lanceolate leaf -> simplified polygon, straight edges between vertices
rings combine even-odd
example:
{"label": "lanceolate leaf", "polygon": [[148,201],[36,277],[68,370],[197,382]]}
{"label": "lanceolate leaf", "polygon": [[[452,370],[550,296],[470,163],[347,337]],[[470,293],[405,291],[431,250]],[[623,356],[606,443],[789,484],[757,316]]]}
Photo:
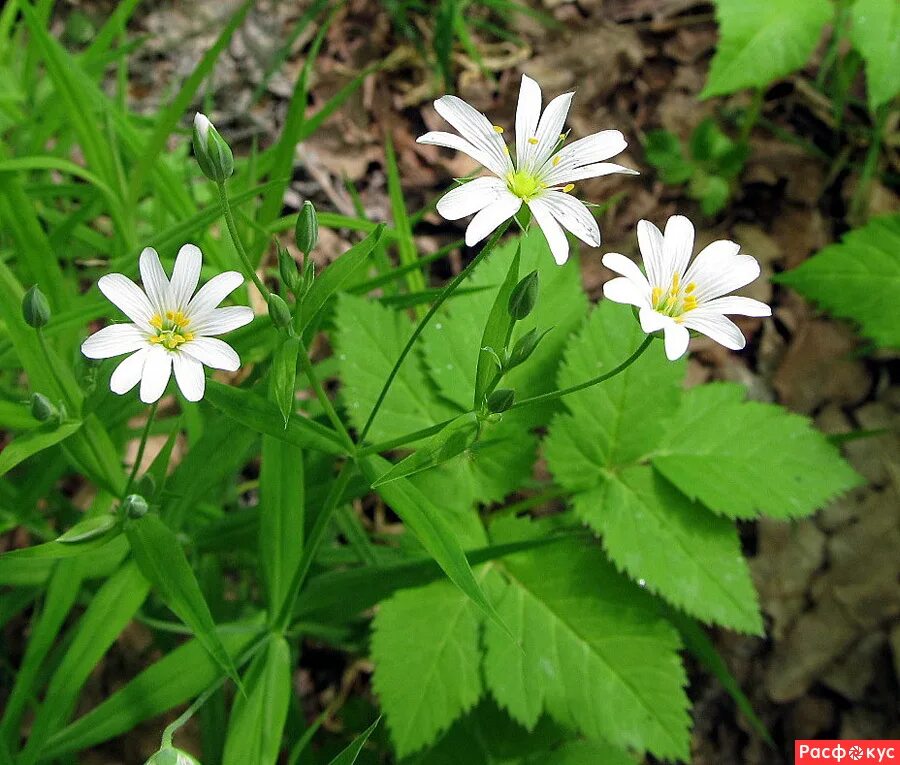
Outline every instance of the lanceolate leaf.
{"label": "lanceolate leaf", "polygon": [[174,533],[156,515],[148,514],[127,524],[125,530],[136,561],[142,572],[158,591],[168,606],[191,630],[227,674],[240,686],[240,681],[233,663],[217,634],[213,620],[196,578]]}
{"label": "lanceolate leaf", "polygon": [[0,475],[4,475],[14,467],[31,456],[43,450],[51,447],[63,441],[78,430],[82,425],[81,421],[65,422],[57,427],[42,427],[20,434],[4,447],[0,455]]}
{"label": "lanceolate leaf", "polygon": [[336,757],[331,761],[330,765],[354,765],[362,749],[378,725],[381,718],[379,717],[346,748]]}
{"label": "lanceolate leaf", "polygon": [[888,348],[900,348],[900,323],[896,318],[896,297],[900,292],[900,213],[872,219],[865,227],[849,232],[839,244],[830,245],[798,267],[775,278],[779,282],[787,284],[835,315],[859,323],[862,334],[871,338],[880,346]]}

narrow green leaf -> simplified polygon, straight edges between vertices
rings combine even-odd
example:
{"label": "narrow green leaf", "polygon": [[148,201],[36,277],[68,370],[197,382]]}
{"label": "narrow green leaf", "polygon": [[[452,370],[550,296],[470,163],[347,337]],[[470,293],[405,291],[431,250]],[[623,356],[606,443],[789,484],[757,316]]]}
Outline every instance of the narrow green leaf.
{"label": "narrow green leaf", "polygon": [[297,337],[284,337],[274,354],[272,360],[270,386],[271,395],[281,413],[286,430],[290,419],[296,407],[296,383],[297,365],[300,343]]}
{"label": "narrow green leaf", "polygon": [[0,475],[4,475],[17,465],[32,456],[63,441],[81,428],[82,422],[78,420],[64,423],[58,426],[42,427],[22,433],[5,446],[0,454]]}
{"label": "narrow green leaf", "polygon": [[240,686],[240,680],[233,663],[217,634],[216,627],[192,569],[176,536],[156,515],[148,514],[127,524],[125,530],[136,561],[142,572],[158,591],[169,608],[186,624],[227,674]]}
{"label": "narrow green leaf", "polygon": [[[408,266],[416,262],[418,258],[417,250],[413,237],[412,228],[406,206],[406,201],[401,184],[399,168],[390,134],[388,133],[385,140],[386,170],[388,190],[395,230],[397,234],[398,258],[401,266]],[[410,292],[417,292],[424,290],[426,286],[424,275],[418,270],[410,270],[406,277],[407,285]]]}
{"label": "narrow green leaf", "polygon": [[354,765],[359,755],[369,738],[376,728],[380,721],[380,715],[376,720],[347,747],[332,760],[329,765]]}
{"label": "narrow green leaf", "polygon": [[88,518],[78,523],[58,537],[57,542],[68,544],[79,544],[103,536],[109,532],[118,522],[116,516],[108,513]]}

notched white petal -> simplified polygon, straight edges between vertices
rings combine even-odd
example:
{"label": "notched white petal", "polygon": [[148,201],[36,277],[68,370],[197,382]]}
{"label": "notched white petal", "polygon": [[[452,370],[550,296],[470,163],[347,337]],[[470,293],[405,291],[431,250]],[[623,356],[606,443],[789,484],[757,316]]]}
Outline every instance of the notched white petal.
{"label": "notched white petal", "polygon": [[95,359],[103,359],[110,358],[135,351],[146,346],[148,342],[146,333],[133,324],[115,324],[103,328],[86,339],[81,346],[82,353],[88,358]]}
{"label": "notched white petal", "polygon": [[149,321],[153,315],[153,308],[145,293],[132,281],[122,274],[113,273],[102,276],[98,281],[98,287],[103,294],[132,321],[139,325],[148,325]]}
{"label": "notched white petal", "polygon": [[158,345],[149,349],[145,358],[142,371],[140,390],[140,398],[143,403],[152,404],[159,400],[163,394],[170,378],[172,367],[172,354]]}
{"label": "notched white petal", "polygon": [[176,381],[184,397],[191,402],[196,402],[202,400],[205,390],[205,377],[202,364],[193,357],[176,351],[173,355],[173,367]]}

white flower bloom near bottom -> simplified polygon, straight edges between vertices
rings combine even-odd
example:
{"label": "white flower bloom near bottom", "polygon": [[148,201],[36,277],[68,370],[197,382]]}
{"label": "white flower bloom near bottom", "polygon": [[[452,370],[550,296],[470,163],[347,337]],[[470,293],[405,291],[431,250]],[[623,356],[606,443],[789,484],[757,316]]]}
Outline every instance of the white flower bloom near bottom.
{"label": "white flower bloom near bottom", "polygon": [[725,347],[734,350],[742,349],[747,343],[740,330],[725,314],[732,314],[759,317],[771,316],[771,307],[757,300],[727,294],[754,281],[760,275],[760,266],[753,256],[740,253],[740,245],[727,240],[715,241],[702,250],[690,264],[694,241],[694,227],[686,217],[677,215],[668,219],[664,234],[650,222],[641,219],[637,228],[639,246],[646,271],[646,276],[633,261],[618,253],[608,253],[603,257],[602,264],[621,275],[603,285],[604,296],[616,302],[638,306],[641,328],[647,333],[663,330],[667,357],[671,360],[679,359],[687,351],[691,329],[704,334]]}
{"label": "white flower bloom near bottom", "polygon": [[637,174],[634,170],[604,161],[622,152],[628,144],[619,130],[605,130],[565,145],[567,134],[562,131],[574,93],[568,93],[555,97],[542,112],[542,93],[537,82],[523,74],[515,119],[515,163],[502,136],[504,129],[491,123],[486,116],[458,97],[444,96],[434,102],[435,109],[460,135],[435,130],[418,138],[416,142],[445,147],[464,152],[484,166],[494,177],[480,177],[451,190],[437,202],[437,211],[450,221],[474,215],[466,230],[466,244],[473,247],[526,205],[543,232],[556,262],[561,265],[568,259],[569,247],[565,230],[590,246],[598,247],[601,241],[597,222],[587,206],[569,194],[577,181],[618,173]]}
{"label": "white flower bloom near bottom", "polygon": [[197,246],[186,244],[179,250],[170,281],[167,277],[155,249],[145,247],[140,256],[140,270],[144,291],[124,275],[115,273],[102,276],[97,285],[102,293],[130,319],[132,323],[111,325],[90,336],[82,345],[82,351],[87,358],[102,359],[131,354],[116,367],[110,379],[111,391],[123,395],[140,383],[140,399],[146,403],[155,403],[163,395],[173,371],[178,385],[187,401],[199,401],[205,393],[204,365],[214,369],[233,371],[240,367],[240,359],[232,347],[215,337],[248,324],[254,317],[252,309],[242,306],[218,308],[218,304],[245,281],[240,273],[230,270],[211,279],[194,295],[200,276],[202,254]]}

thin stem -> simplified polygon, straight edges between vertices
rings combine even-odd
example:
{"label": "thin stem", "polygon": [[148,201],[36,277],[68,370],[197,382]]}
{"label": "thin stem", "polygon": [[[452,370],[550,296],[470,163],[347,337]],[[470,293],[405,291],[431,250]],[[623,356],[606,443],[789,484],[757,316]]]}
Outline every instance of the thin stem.
{"label": "thin stem", "polygon": [[764,96],[764,92],[762,88],[757,88],[754,92],[752,100],[750,105],[744,116],[744,120],[741,127],[741,131],[739,139],[740,143],[746,144],[753,129],[757,123],[761,115]]}
{"label": "thin stem", "polygon": [[359,458],[382,452],[393,450],[421,440],[439,432],[453,421],[457,417],[454,417],[426,428],[397,437],[393,439],[365,447],[357,449],[355,456]]}
{"label": "thin stem", "polygon": [[475,268],[491,251],[509,227],[509,220],[495,231],[484,247],[473,259],[444,289],[419,323],[410,337],[388,376],[359,436],[359,441],[363,440],[367,434],[403,362],[409,353],[417,339],[440,307]]}
{"label": "thin stem", "polygon": [[534,404],[550,402],[608,380],[622,372],[639,358],[649,346],[653,339],[653,335],[648,335],[637,349],[624,361],[609,372],[573,386],[523,400],[512,405],[511,410]]}
{"label": "thin stem", "polygon": [[849,219],[855,225],[862,223],[863,213],[863,208],[866,203],[870,184],[876,169],[885,127],[889,111],[886,103],[876,114],[869,146],[853,197],[850,204]]}
{"label": "thin stem", "polygon": [[288,588],[288,595],[282,604],[274,624],[274,629],[281,633],[288,627],[292,614],[293,608],[312,563],[324,538],[333,515],[340,503],[353,472],[352,462],[348,461],[343,465],[328,494],[324,504],[317,517],[309,536],[304,545],[302,556]]}
{"label": "thin stem", "polygon": [[242,262],[244,269],[264,298],[268,299],[269,291],[256,272],[251,263],[238,233],[232,210],[230,204],[224,182],[217,185],[222,210],[231,239]]}
{"label": "thin stem", "polygon": [[157,401],[151,405],[139,444],[137,453],[135,459],[123,492],[123,497],[127,496],[133,484],[143,458],[150,430],[157,411],[159,402]]}
{"label": "thin stem", "polygon": [[302,340],[298,337],[299,345],[301,366],[328,418],[345,443],[351,455],[355,452],[355,445],[350,435],[333,406],[316,373],[312,364],[307,350]]}
{"label": "thin stem", "polygon": [[42,328],[38,327],[36,331],[41,349],[49,367],[54,381],[58,387],[61,398],[68,403],[72,403],[71,402],[67,387],[58,370],[53,356],[45,338]]}

